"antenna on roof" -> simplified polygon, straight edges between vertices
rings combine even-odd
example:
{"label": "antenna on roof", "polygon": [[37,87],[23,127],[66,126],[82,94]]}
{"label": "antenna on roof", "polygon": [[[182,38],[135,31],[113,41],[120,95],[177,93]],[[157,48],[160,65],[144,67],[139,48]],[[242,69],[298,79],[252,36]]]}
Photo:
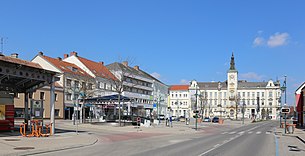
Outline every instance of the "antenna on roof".
{"label": "antenna on roof", "polygon": [[1,47],[0,55],[3,55],[4,53],[3,48],[4,50],[3,46],[4,48],[4,39],[8,39],[7,38],[1,37],[1,43],[0,41]]}

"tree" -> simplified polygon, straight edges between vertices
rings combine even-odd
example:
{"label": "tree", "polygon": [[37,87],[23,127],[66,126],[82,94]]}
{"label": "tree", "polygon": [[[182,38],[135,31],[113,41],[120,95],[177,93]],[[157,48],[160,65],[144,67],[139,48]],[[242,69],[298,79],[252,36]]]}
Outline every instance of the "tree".
{"label": "tree", "polygon": [[121,107],[120,103],[121,101],[121,97],[124,91],[131,91],[137,84],[136,80],[134,80],[135,76],[135,74],[132,68],[128,66],[128,61],[124,61],[122,64],[117,62],[107,65],[107,67],[115,77],[109,74],[106,75],[106,78],[110,81],[113,86],[114,90],[118,93],[118,97],[119,113],[119,124],[121,127]]}

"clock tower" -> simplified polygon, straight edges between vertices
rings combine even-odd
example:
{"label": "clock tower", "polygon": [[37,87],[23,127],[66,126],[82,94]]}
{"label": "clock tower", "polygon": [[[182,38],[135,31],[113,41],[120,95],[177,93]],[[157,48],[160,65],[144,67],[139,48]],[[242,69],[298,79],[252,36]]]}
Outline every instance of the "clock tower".
{"label": "clock tower", "polygon": [[232,53],[230,64],[230,68],[227,73],[227,82],[229,97],[231,99],[235,96],[237,96],[237,91],[238,79],[237,75],[238,77],[238,72],[235,67],[234,54]]}

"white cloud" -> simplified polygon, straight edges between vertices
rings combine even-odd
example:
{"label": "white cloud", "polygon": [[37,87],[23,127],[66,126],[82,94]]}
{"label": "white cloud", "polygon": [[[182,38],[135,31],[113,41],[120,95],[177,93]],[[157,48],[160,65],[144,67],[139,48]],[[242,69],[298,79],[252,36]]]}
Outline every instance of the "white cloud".
{"label": "white cloud", "polygon": [[183,79],[181,81],[180,79],[180,84],[189,84],[190,81]]}
{"label": "white cloud", "polygon": [[247,72],[249,73],[240,74],[240,77],[243,79],[251,79],[258,80],[262,80],[264,76],[262,75],[258,75],[257,73],[251,72]]}
{"label": "white cloud", "polygon": [[288,33],[275,33],[274,35],[270,36],[268,42],[267,40],[267,45],[270,47],[276,47],[284,45],[286,45],[288,41],[289,35]]}
{"label": "white cloud", "polygon": [[160,79],[161,77],[161,75],[159,73],[155,72],[150,75],[156,78],[156,79]]}
{"label": "white cloud", "polygon": [[253,45],[256,46],[261,46],[265,44],[265,39],[262,37],[256,37],[253,42]]}

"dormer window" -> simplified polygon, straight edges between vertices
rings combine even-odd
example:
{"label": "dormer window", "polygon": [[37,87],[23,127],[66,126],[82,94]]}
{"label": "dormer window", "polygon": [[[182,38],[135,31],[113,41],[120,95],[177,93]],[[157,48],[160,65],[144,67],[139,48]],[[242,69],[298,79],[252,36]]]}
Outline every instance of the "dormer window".
{"label": "dormer window", "polygon": [[72,71],[75,72],[77,72],[78,69],[74,67],[72,67]]}

